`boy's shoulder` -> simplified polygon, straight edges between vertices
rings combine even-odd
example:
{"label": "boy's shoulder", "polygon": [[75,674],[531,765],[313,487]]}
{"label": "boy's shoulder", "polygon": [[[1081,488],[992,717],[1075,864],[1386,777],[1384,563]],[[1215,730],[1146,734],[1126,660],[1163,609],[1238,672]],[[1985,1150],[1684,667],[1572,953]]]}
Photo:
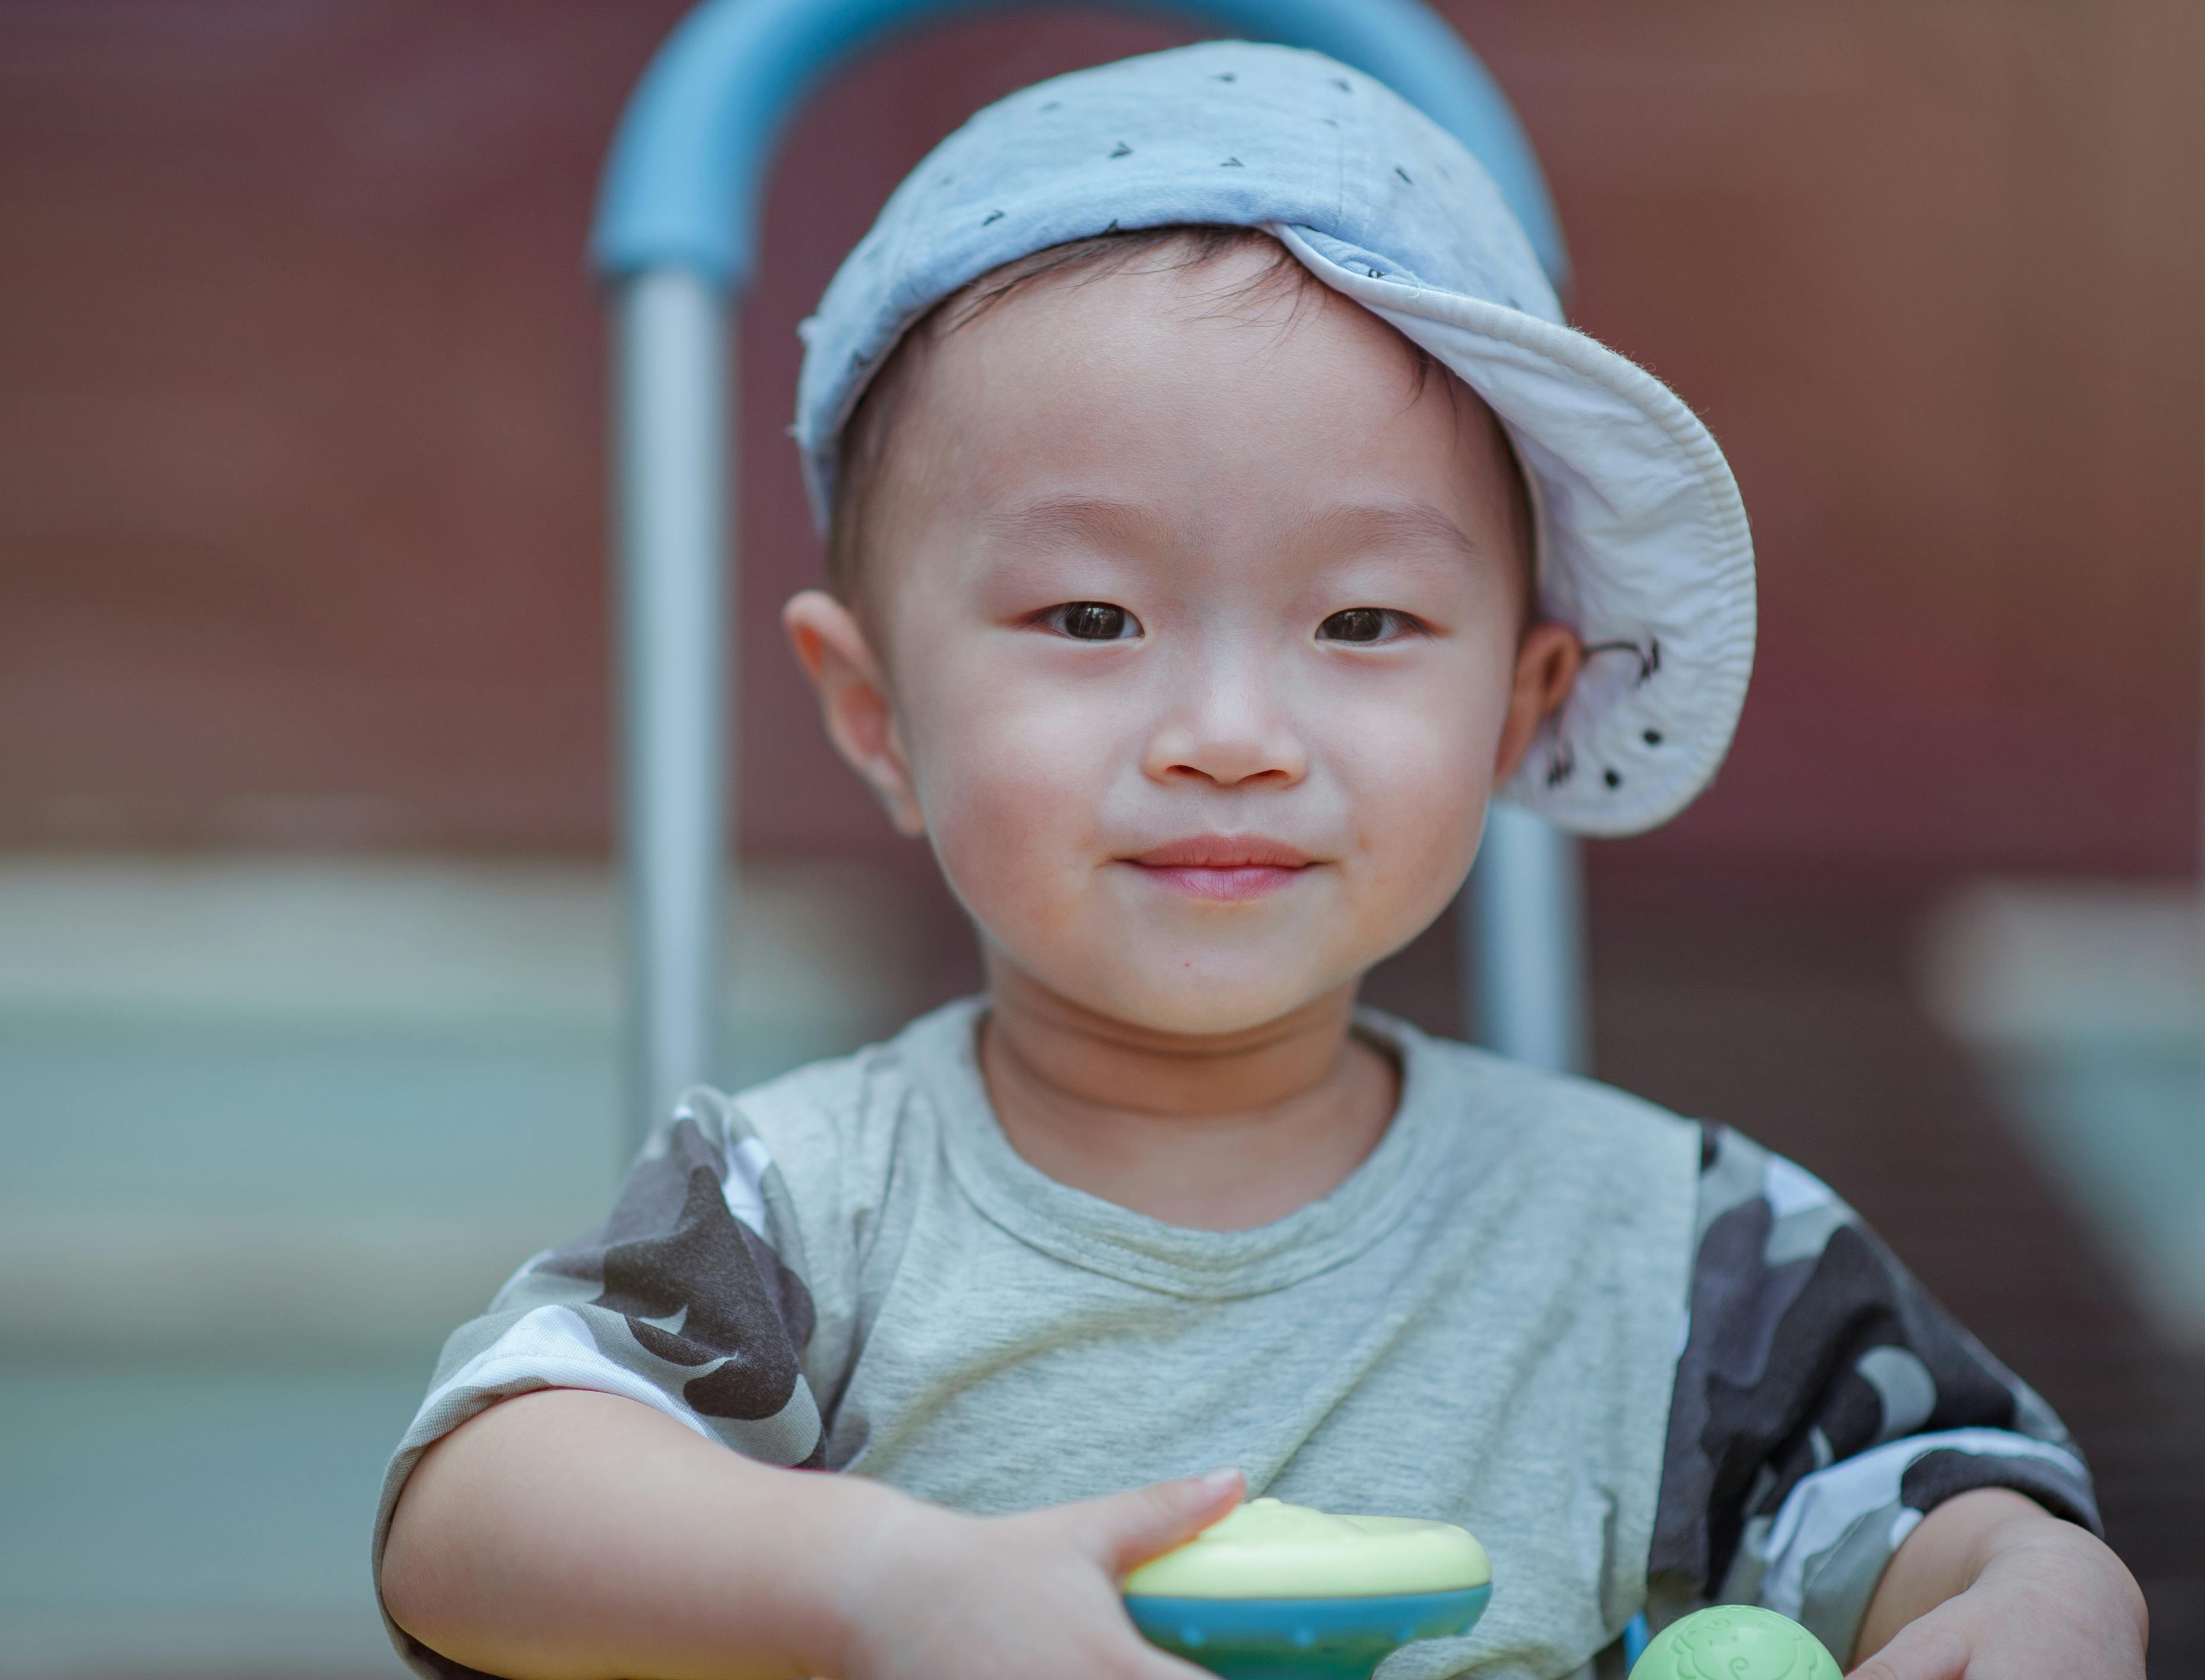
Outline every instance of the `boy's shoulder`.
{"label": "boy's shoulder", "polygon": [[1709,1129],[1637,1095],[1595,1079],[1538,1068],[1460,1042],[1432,1035],[1379,1011],[1358,1010],[1358,1024],[1397,1048],[1406,1079],[1406,1098],[1430,1101],[1451,1124],[1477,1130],[1483,1152],[1495,1151],[1527,1167],[1537,1165],[1583,1178],[1613,1179],[1623,1189],[1649,1167],[1697,1177]]}
{"label": "boy's shoulder", "polygon": [[859,1148],[886,1141],[915,1091],[938,1092],[940,1065],[969,1044],[984,1006],[984,998],[966,996],[918,1016],[889,1037],[845,1054],[817,1060],[728,1094],[708,1093],[726,1124],[764,1137]]}
{"label": "boy's shoulder", "polygon": [[776,1177],[801,1208],[822,1210],[874,1201],[894,1172],[900,1155],[926,1142],[908,1123],[914,1113],[930,1114],[944,1096],[941,1066],[969,1043],[984,1001],[966,997],[915,1018],[891,1037],[846,1054],[817,1060],[731,1093],[699,1086],[685,1094],[681,1112],[731,1163],[743,1162],[764,1190]]}
{"label": "boy's shoulder", "polygon": [[[1850,1202],[1816,1174],[1731,1125],[1683,1116],[1629,1091],[1589,1078],[1550,1072],[1407,1027],[1427,1064],[1459,1088],[1454,1101],[1460,1111],[1489,1116],[1512,1143],[1519,1167],[1578,1185],[1578,1193],[1619,1207],[1684,1188],[1691,1212],[1688,1244],[1703,1287],[1736,1293],[1797,1287],[1798,1262],[1819,1262],[1840,1231],[1877,1256],[1875,1265],[1896,1267],[1896,1261]],[[1388,1032],[1402,1031],[1403,1024],[1388,1020]]]}

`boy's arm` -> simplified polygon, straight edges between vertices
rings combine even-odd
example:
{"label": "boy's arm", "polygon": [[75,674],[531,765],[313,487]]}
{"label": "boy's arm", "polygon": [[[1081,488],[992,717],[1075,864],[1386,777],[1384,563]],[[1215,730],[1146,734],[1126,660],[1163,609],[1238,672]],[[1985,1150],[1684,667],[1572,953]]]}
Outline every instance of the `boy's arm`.
{"label": "boy's arm", "polygon": [[[412,1529],[422,1506],[411,1498],[413,1477],[423,1462],[434,1461],[440,1481],[496,1443],[518,1451],[517,1420],[591,1391],[680,1433],[680,1447],[716,1446],[763,1467],[817,1464],[823,1458],[823,1423],[803,1368],[816,1319],[793,1206],[770,1154],[742,1112],[714,1093],[695,1091],[639,1154],[612,1212],[597,1232],[527,1261],[480,1317],[460,1327],[446,1343],[429,1392],[392,1457],[377,1513],[373,1555],[378,1593],[385,1587],[387,1546],[401,1499]],[[474,1672],[419,1642],[393,1618],[392,1636],[416,1673],[450,1680]],[[555,1501],[568,1484],[605,1475],[602,1463],[533,1460],[541,1499]],[[438,1582],[467,1581],[520,1530],[498,1528],[478,1558],[435,1570]],[[845,1282],[827,1255],[829,1286],[839,1292]],[[562,1392],[521,1407],[515,1398]]]}
{"label": "boy's arm", "polygon": [[843,1560],[889,1521],[900,1497],[878,1483],[767,1466],[723,1448],[650,1407],[602,1392],[552,1388],[497,1404],[437,1442],[414,1469],[394,1514],[383,1555],[382,1586],[391,1618],[438,1654],[491,1674],[553,1680],[638,1673],[665,1680],[748,1679],[843,1672],[835,1605]]}
{"label": "boy's arm", "polygon": [[2116,1556],[2096,1537],[2010,1490],[1982,1488],[1958,1495],[1929,1514],[1899,1547],[1883,1574],[1861,1630],[1853,1680],[1958,1680],[1972,1673],[2085,1675],[2143,1680],[2148,1619],[2141,1590]]}
{"label": "boy's arm", "polygon": [[1810,1175],[1725,1128],[1705,1131],[1688,1330],[1679,1359],[1649,1576],[1649,1607],[1657,1624],[1709,1600],[1758,1602],[1803,1621],[1835,1653],[1871,1649],[1862,1632],[1885,1582],[1911,1582],[1905,1602],[1930,1604],[1916,1558],[1950,1557],[1935,1538],[1973,1520],[1949,1515],[1893,1575],[1894,1558],[1950,1506],[1980,1511],[1982,1489],[2014,1490],[2033,1500],[2032,1520],[2054,1525],[2063,1546],[2095,1545],[2096,1513],[2089,1475],[2062,1426],[2046,1404],[1953,1321],[1846,1206]]}
{"label": "boy's arm", "polygon": [[1141,1641],[1116,1596],[1124,1573],[1215,1521],[1239,1499],[1240,1479],[1231,1472],[1007,1517],[974,1518],[933,1507],[861,1478],[779,1469],[748,1461],[645,1405],[605,1393],[552,1389],[500,1404],[447,1436],[424,1457],[399,1500],[384,1552],[383,1588],[392,1618],[429,1648],[469,1669],[526,1680],[600,1680],[644,1674],[658,1680],[779,1680],[811,1674],[879,1680],[1021,1680],[1051,1672],[1127,1680],[1197,1680],[1199,1672]]}

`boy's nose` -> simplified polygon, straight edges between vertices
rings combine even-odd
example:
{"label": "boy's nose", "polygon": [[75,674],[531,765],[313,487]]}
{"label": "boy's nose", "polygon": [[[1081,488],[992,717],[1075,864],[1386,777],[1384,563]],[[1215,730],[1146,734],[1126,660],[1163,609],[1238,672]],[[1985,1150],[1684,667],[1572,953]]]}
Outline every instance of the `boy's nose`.
{"label": "boy's nose", "polygon": [[1304,780],[1308,769],[1307,750],[1300,733],[1257,686],[1224,679],[1224,674],[1216,673],[1164,718],[1150,737],[1143,768],[1150,778],[1168,783],[1196,777],[1222,787],[1259,786],[1291,787]]}

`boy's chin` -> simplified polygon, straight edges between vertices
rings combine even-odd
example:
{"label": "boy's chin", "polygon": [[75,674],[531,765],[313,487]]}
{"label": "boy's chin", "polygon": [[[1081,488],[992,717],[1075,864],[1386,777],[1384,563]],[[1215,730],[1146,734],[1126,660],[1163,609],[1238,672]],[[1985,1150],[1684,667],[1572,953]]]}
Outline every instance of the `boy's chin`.
{"label": "boy's chin", "polygon": [[1161,974],[1112,977],[1115,982],[1101,988],[1081,986],[1079,1000],[1102,1013],[1154,1031],[1204,1037],[1249,1032],[1287,1017],[1340,988],[1340,979],[1312,976],[1285,976],[1276,971],[1258,975],[1192,974],[1183,970]]}

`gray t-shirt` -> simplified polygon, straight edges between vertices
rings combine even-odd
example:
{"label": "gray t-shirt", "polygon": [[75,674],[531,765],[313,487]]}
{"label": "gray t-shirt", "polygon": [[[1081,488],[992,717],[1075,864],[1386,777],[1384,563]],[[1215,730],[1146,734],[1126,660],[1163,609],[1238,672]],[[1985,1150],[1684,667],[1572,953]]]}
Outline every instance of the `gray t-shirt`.
{"label": "gray t-shirt", "polygon": [[[890,1042],[729,1098],[698,1090],[646,1147],[609,1221],[590,1238],[537,1256],[444,1348],[431,1393],[392,1463],[376,1532],[377,1559],[397,1493],[425,1446],[496,1400],[546,1386],[624,1393],[759,1460],[862,1473],[966,1511],[1011,1511],[1234,1463],[1256,1492],[1328,1509],[1439,1517],[1477,1532],[1495,1560],[1493,1606],[1470,1636],[1410,1647],[1388,1662],[1388,1680],[1458,1674],[1554,1677],[1614,1665],[1619,1632],[1650,1604],[1666,1614],[1728,1588],[1799,1614],[1845,1646],[1888,1552],[1935,1498],[1998,1481],[2093,1522],[2083,1470],[2048,1411],[1936,1311],[1818,1181],[1729,1133],[1709,1131],[1605,1086],[1542,1074],[1364,1011],[1357,1029],[1399,1062],[1401,1101],[1378,1147],[1333,1193],[1266,1226],[1226,1233],[1171,1226],[1053,1181],[1017,1156],[996,1122],[977,1064],[977,999],[925,1016]],[[467,1673],[393,1630],[401,1650],[427,1675]],[[1893,1386],[1918,1416],[1904,1421],[1878,1398]],[[1918,1450],[1877,1457],[1902,1434]]]}

